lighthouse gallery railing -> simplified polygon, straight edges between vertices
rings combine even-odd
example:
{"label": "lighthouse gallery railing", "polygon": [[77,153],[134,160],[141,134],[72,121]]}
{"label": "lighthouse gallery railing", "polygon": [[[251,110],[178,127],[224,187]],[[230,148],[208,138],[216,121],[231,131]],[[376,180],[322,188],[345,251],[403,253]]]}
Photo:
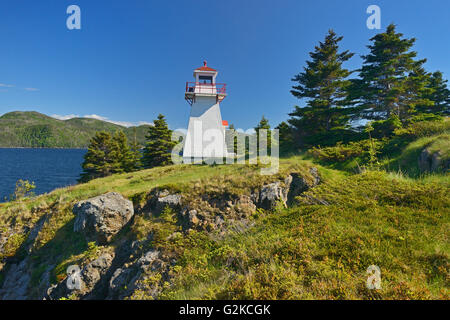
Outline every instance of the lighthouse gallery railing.
{"label": "lighthouse gallery railing", "polygon": [[224,83],[211,83],[191,82],[186,82],[186,93],[204,93],[209,94],[207,93],[214,94],[226,94],[226,84]]}

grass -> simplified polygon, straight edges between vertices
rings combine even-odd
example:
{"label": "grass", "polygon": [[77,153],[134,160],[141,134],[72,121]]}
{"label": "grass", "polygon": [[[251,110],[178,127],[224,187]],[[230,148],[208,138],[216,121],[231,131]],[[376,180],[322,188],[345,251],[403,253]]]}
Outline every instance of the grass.
{"label": "grass", "polygon": [[[267,183],[284,178],[291,172],[298,172],[310,180],[309,168],[314,165],[298,156],[280,160],[280,172],[273,176],[260,176],[261,165],[228,165],[224,166],[188,165],[171,166],[112,176],[52,192],[32,199],[0,204],[0,229],[2,233],[25,230],[46,214],[49,216],[34,243],[30,256],[33,262],[32,281],[36,284],[48,265],[54,265],[52,282],[63,280],[66,266],[73,263],[85,264],[96,257],[99,252],[111,250],[123,239],[152,239],[148,245],[175,259],[168,271],[170,282],[161,283],[161,274],[152,274],[130,298],[139,299],[150,298],[147,293],[155,286],[161,286],[160,299],[449,299],[449,259],[450,201],[448,197],[450,182],[448,176],[436,174],[413,178],[397,172],[371,171],[355,174],[325,168],[317,165],[323,183],[298,198],[297,204],[290,208],[280,207],[273,211],[257,210],[250,218],[250,227],[230,229],[225,233],[200,231],[182,232],[177,213],[167,210],[159,217],[136,216],[130,227],[119,234],[115,242],[107,246],[98,247],[87,243],[80,235],[73,233],[73,216],[71,209],[75,202],[110,191],[117,191],[137,203],[143,202],[154,188],[165,188],[181,193],[186,201],[194,201],[203,195],[229,197],[247,194]],[[366,289],[367,269],[371,264],[381,268],[382,290]],[[14,236],[1,258],[14,257],[26,243],[25,237]]]}
{"label": "grass", "polygon": [[450,159],[450,133],[445,133],[443,134],[420,138],[410,143],[395,157],[382,161],[382,165],[388,170],[398,170],[406,172],[411,176],[417,177],[424,174],[420,172],[418,164],[418,159],[421,152],[426,148],[433,154],[436,152],[440,152],[442,161],[445,162]]}
{"label": "grass", "polygon": [[[255,227],[243,234],[235,234],[222,241],[206,239],[199,235],[193,235],[195,245],[186,247],[181,260],[177,266],[174,286],[163,292],[163,297],[175,299],[403,299],[449,299],[449,244],[448,239],[450,202],[447,197],[448,184],[444,182],[418,183],[381,172],[367,172],[360,175],[342,178],[337,176],[309,192],[309,195],[326,200],[330,205],[303,205],[283,210],[278,214],[268,214],[258,219]],[[374,291],[366,289],[366,269],[371,265],[379,265],[382,275],[382,289]]]}

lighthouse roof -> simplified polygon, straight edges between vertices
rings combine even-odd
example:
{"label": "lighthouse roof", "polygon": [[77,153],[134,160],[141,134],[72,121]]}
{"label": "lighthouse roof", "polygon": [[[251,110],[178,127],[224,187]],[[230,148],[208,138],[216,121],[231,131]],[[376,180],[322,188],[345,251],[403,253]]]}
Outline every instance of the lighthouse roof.
{"label": "lighthouse roof", "polygon": [[203,66],[196,69],[194,70],[197,71],[208,71],[214,72],[218,71],[214,69],[207,66],[207,61],[204,61],[203,64]]}

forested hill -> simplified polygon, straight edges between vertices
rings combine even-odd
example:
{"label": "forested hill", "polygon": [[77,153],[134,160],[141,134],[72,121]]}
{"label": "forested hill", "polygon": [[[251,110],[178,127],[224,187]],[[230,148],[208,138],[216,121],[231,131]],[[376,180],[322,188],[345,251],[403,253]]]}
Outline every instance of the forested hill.
{"label": "forested hill", "polygon": [[130,141],[133,141],[136,133],[136,140],[143,146],[148,128],[148,124],[135,127],[125,127],[108,122],[89,118],[74,118],[67,120],[59,120],[37,112],[19,112],[17,111],[4,114],[0,118],[0,147],[28,147],[85,148],[89,145],[89,141],[96,131],[102,131],[115,132],[122,129]]}

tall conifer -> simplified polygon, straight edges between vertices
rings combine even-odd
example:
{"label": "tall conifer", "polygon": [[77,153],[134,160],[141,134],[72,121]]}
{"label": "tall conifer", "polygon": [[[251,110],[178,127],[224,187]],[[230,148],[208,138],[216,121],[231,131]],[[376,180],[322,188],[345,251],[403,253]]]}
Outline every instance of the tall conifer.
{"label": "tall conifer", "polygon": [[154,121],[154,125],[149,127],[148,133],[146,137],[147,141],[146,145],[144,149],[142,162],[145,168],[149,168],[171,164],[171,152],[173,148],[176,144],[176,141],[171,141],[172,130],[169,129],[165,119],[163,115],[159,114],[158,119]]}
{"label": "tall conifer", "polygon": [[300,99],[306,99],[306,105],[302,107],[296,106],[294,111],[288,115],[292,116],[288,121],[296,130],[300,144],[314,144],[318,136],[322,136],[329,134],[331,130],[338,128],[343,128],[347,125],[349,109],[342,107],[349,102],[346,101],[347,95],[346,89],[350,85],[350,81],[345,79],[352,73],[341,65],[354,55],[348,51],[339,52],[339,42],[344,38],[337,36],[333,30],[330,29],[323,42],[319,42],[314,51],[310,53],[311,60],[306,62],[308,66],[304,67],[304,71],[295,76],[292,80],[298,84],[292,87],[291,93],[296,97]]}
{"label": "tall conifer", "polygon": [[360,79],[354,80],[354,90],[352,95],[360,101],[360,118],[382,120],[396,115],[403,123],[417,111],[416,106],[429,106],[433,103],[424,96],[429,76],[422,67],[427,59],[415,60],[417,52],[410,50],[415,42],[414,38],[403,38],[403,34],[396,32],[395,25],[390,24],[384,32],[378,34],[371,38],[372,44],[367,46],[370,50],[369,54],[363,56],[363,65],[359,73]]}
{"label": "tall conifer", "polygon": [[260,131],[258,130],[262,129],[267,131],[266,137],[261,138],[263,143],[265,142],[267,148],[267,152],[268,156],[270,154],[271,144],[271,134],[269,121],[263,115],[260,121],[256,127],[254,128],[256,133],[257,140],[257,149],[259,154],[260,144]]}
{"label": "tall conifer", "polygon": [[124,172],[123,171],[119,155],[119,146],[116,140],[112,137],[110,133],[104,131],[96,132],[96,133],[91,140],[87,152],[84,157],[84,161],[82,165],[83,171],[80,178],[80,182],[85,182],[95,178],[104,177],[116,173]]}
{"label": "tall conifer", "polygon": [[430,113],[446,115],[450,115],[450,91],[447,85],[448,80],[443,79],[443,74],[439,71],[435,71],[429,78],[428,82],[427,87],[430,91],[425,92],[424,98],[432,101],[434,103],[432,105],[422,106],[419,107],[419,111]]}

